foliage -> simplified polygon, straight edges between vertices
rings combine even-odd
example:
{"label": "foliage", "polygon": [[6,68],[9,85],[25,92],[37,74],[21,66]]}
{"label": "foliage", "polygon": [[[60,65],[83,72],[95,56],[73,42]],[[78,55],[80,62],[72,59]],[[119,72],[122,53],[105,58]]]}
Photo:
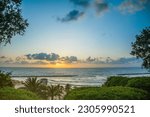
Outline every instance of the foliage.
{"label": "foliage", "polygon": [[67,94],[69,95],[66,95],[64,99],[69,100],[140,100],[149,99],[149,93],[143,90],[134,88],[118,86],[113,86],[115,87],[100,87],[102,88],[96,87],[95,88],[93,87],[77,88],[72,90]]}
{"label": "foliage", "polygon": [[27,20],[24,20],[21,14],[21,10],[20,8],[22,0],[0,0],[0,44],[2,43],[6,44],[11,42],[11,38],[16,35],[19,34],[19,35],[23,35],[27,26],[28,26]]}
{"label": "foliage", "polygon": [[40,100],[40,98],[35,94],[29,91],[20,89],[16,89],[8,87],[3,87],[5,88],[1,88],[0,91],[0,100]]}
{"label": "foliage", "polygon": [[132,87],[142,89],[147,91],[150,92],[150,77],[137,77],[131,78],[116,76],[111,76],[113,77],[109,77],[103,86],[111,87],[112,86],[121,86]]}
{"label": "foliage", "polygon": [[[38,78],[34,77],[36,78],[32,77],[34,78],[29,78],[25,81],[24,86],[25,84],[25,89],[26,89],[36,94],[43,99],[48,99],[50,97],[52,100],[56,98],[54,97],[58,97],[58,99],[61,99],[63,95],[65,90],[64,87],[58,84],[59,85],[53,85],[47,86],[42,84],[42,81],[36,79]],[[70,85],[66,85],[66,90],[69,91],[70,89]]]}
{"label": "foliage", "polygon": [[63,95],[64,89],[64,87],[59,84],[57,86],[57,95],[60,100]]}
{"label": "foliage", "polygon": [[48,99],[48,95],[47,86],[45,85],[41,85],[38,87],[38,91],[37,92],[33,92],[35,93],[43,99]]}
{"label": "foliage", "polygon": [[150,27],[145,27],[147,28],[143,29],[140,35],[136,35],[136,40],[133,44],[132,42],[132,48],[131,55],[133,55],[137,57],[138,58],[144,59],[143,60],[142,66],[147,69],[150,69]]}
{"label": "foliage", "polygon": [[42,84],[42,81],[36,79],[38,78],[35,77],[30,77],[25,81],[24,86],[25,84],[25,89],[30,91],[36,94],[43,99],[47,99],[48,98],[47,91],[48,93],[47,89],[47,86]]}
{"label": "foliage", "polygon": [[33,77],[29,77],[25,82],[24,84],[27,90],[31,91],[32,92],[38,92],[40,87],[42,84],[42,83],[39,79],[38,81],[36,77],[31,78]]}
{"label": "foliage", "polygon": [[52,97],[51,98],[52,101],[56,95],[57,97],[58,93],[57,86],[55,85],[51,85],[47,87],[49,88],[47,89],[48,91],[48,96]]}
{"label": "foliage", "polygon": [[0,88],[7,87],[13,87],[13,82],[12,84],[11,75],[10,77],[11,73],[5,73],[1,71],[0,72]]}
{"label": "foliage", "polygon": [[143,77],[141,78],[131,78],[128,82],[126,86],[131,87],[142,89],[148,91],[150,94],[150,77]]}
{"label": "foliage", "polygon": [[71,89],[71,85],[70,84],[66,84],[65,87],[65,91],[67,95]]}
{"label": "foliage", "polygon": [[120,76],[112,76],[110,77],[109,77],[103,86],[125,86],[128,82],[129,78]]}

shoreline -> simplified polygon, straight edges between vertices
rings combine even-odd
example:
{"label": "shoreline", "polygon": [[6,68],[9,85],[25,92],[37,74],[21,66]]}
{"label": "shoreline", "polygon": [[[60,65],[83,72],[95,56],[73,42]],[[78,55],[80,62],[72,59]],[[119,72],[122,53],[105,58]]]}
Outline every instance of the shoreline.
{"label": "shoreline", "polygon": [[[25,86],[23,84],[25,80],[29,77],[35,77],[39,78],[39,80],[43,79],[47,79],[48,80],[48,84],[47,84],[48,86],[52,85],[56,85],[60,84],[62,86],[66,86],[64,85],[69,84],[73,87],[96,87],[101,86],[106,82],[109,77],[113,77],[111,76],[102,76],[105,78],[100,80],[102,81],[100,82],[91,82],[93,83],[88,82],[84,82],[84,84],[82,84],[82,80],[81,79],[81,83],[79,79],[79,81],[73,81],[75,82],[71,81],[73,82],[67,81],[69,82],[65,81],[61,81],[61,80],[59,81],[50,79],[48,78],[58,77],[59,79],[59,75],[55,75],[57,76],[11,76],[12,81],[13,79],[14,85],[14,86],[18,88],[23,87]],[[130,74],[122,74],[112,75],[114,76],[129,77],[129,78],[140,77],[149,77],[150,75],[150,73],[134,73]],[[73,77],[75,77],[75,75],[71,75]],[[67,78],[66,76],[67,79],[70,75],[69,74]],[[80,83],[81,84],[78,84],[76,83]],[[65,78],[66,74],[64,77]],[[92,84],[90,85],[87,84]],[[97,84],[99,85],[96,85]]]}

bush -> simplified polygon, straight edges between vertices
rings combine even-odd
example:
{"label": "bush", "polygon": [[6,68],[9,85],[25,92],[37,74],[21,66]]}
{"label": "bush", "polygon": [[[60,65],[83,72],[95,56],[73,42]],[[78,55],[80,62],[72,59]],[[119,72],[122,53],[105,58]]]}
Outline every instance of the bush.
{"label": "bush", "polygon": [[121,86],[132,87],[142,89],[147,91],[150,92],[150,77],[137,77],[131,78],[116,76],[111,76],[113,77],[109,77],[103,86],[111,87],[112,86]]}
{"label": "bush", "polygon": [[126,85],[128,82],[129,78],[125,77],[117,76],[111,76],[113,77],[109,77],[103,86],[126,86]]}
{"label": "bush", "polygon": [[97,88],[99,87],[92,88],[94,87],[82,88],[77,88],[72,90],[68,93],[69,94],[65,96],[64,99],[69,100],[142,100],[149,99],[149,93],[143,90],[134,88],[118,86],[114,86],[116,87],[105,87]]}
{"label": "bush", "polygon": [[148,91],[150,94],[150,77],[143,77],[141,78],[131,78],[128,82],[126,86],[131,87],[142,89]]}
{"label": "bush", "polygon": [[40,98],[35,94],[29,91],[28,91],[21,89],[16,89],[9,87],[4,87],[6,88],[1,88],[0,91],[0,100],[39,100]]}
{"label": "bush", "polygon": [[0,72],[0,88],[7,87],[8,86],[9,87],[13,87],[13,84],[11,80],[10,73],[5,73],[1,71]]}

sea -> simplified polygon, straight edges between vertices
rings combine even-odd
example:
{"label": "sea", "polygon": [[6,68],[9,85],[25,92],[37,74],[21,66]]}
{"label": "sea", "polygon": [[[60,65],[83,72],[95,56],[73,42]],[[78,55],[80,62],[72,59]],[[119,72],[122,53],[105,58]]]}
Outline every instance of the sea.
{"label": "sea", "polygon": [[105,83],[108,77],[113,76],[125,76],[129,77],[144,76],[150,76],[150,73],[146,70],[138,67],[120,68],[66,68],[68,69],[62,68],[28,68],[10,67],[0,67],[0,70],[6,72],[10,72],[13,79],[21,81],[25,81],[28,77],[38,77],[36,78],[41,79],[45,78],[48,79],[48,84],[58,84],[62,85],[69,84],[73,86],[82,86],[80,87],[89,86],[100,86]]}

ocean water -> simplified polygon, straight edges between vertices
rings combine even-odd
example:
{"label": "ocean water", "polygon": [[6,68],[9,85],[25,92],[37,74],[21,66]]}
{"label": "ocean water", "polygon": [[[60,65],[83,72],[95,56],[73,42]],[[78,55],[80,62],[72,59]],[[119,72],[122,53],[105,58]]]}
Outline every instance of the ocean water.
{"label": "ocean water", "polygon": [[79,68],[63,69],[59,69],[41,68],[18,68],[0,67],[0,70],[3,71],[7,72],[11,72],[12,75],[12,79],[23,81],[28,77],[33,76],[31,77],[37,76],[38,79],[47,78],[48,80],[48,84],[62,84],[60,85],[70,84],[76,86],[99,86],[103,84],[107,79],[110,76],[114,76],[119,75],[131,77],[144,75],[149,76],[150,76],[150,75],[147,70],[135,67],[129,68]]}

